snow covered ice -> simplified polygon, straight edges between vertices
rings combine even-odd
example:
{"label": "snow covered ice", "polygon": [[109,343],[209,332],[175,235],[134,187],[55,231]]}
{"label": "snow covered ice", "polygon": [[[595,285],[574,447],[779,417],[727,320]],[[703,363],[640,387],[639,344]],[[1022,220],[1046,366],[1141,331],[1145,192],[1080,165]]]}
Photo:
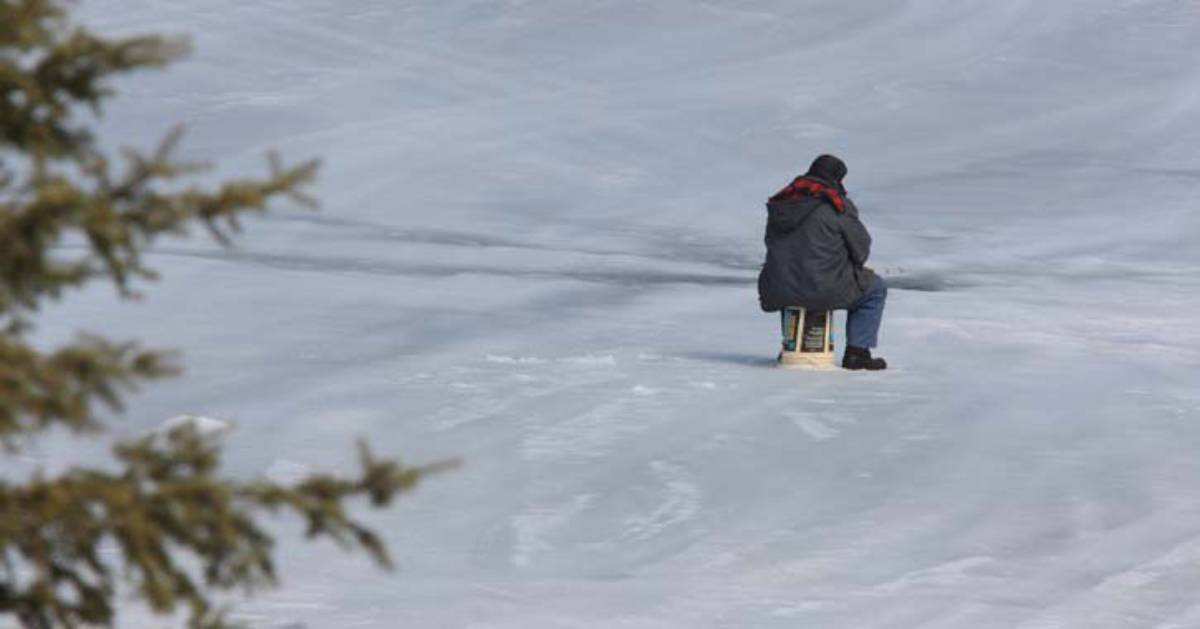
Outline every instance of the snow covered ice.
{"label": "snow covered ice", "polygon": [[[322,157],[321,212],[281,211],[251,223],[231,253],[196,238],[160,243],[151,258],[164,277],[139,304],[123,304],[97,286],[49,313],[41,333],[51,343],[83,327],[183,350],[185,377],[147,387],[114,424],[116,434],[143,434],[182,412],[237,422],[225,439],[231,472],[245,476],[351,469],[356,436],[411,463],[461,456],[466,467],[437,477],[389,510],[367,517],[388,539],[401,569],[382,575],[363,557],[304,542],[296,527],[280,529],[282,588],[237,606],[237,617],[255,627],[548,629],[571,628],[1200,628],[1200,211],[1200,6],[1192,0],[806,2],[722,0],[594,1],[91,0],[81,6],[89,25],[108,33],[191,33],[197,54],[170,70],[123,81],[105,119],[105,137],[148,148],[176,121],[188,124],[187,157],[220,163],[219,175],[263,171],[269,147],[292,160]],[[894,368],[882,374],[798,373],[773,369],[779,320],[758,311],[755,290],[766,198],[826,150],[847,159],[849,188],[876,240],[872,263],[893,278],[880,351]],[[52,468],[98,456],[77,439],[48,440],[37,457]],[[129,604],[121,627],[161,627]]]}

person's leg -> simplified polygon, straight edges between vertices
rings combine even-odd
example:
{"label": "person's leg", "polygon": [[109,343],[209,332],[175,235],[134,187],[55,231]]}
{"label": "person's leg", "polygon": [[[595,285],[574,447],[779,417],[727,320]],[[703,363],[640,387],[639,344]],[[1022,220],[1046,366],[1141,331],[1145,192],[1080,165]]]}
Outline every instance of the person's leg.
{"label": "person's leg", "polygon": [[878,335],[888,291],[887,286],[883,279],[876,276],[873,282],[861,299],[848,310],[846,330],[848,346],[864,349],[870,349],[878,346]]}

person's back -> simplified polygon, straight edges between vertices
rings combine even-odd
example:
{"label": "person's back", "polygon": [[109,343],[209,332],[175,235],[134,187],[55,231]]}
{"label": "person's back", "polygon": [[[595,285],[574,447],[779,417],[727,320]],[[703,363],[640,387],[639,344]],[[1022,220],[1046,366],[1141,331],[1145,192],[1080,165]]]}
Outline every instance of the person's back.
{"label": "person's back", "polygon": [[847,171],[845,164],[835,156],[823,155],[816,159],[807,173],[796,179],[767,202],[768,218],[765,239],[767,254],[758,282],[760,305],[764,311],[773,312],[792,307],[821,310],[848,310],[847,329],[848,344],[842,366],[851,369],[883,369],[887,365],[882,359],[870,357],[870,349],[875,346],[887,290],[883,280],[865,265],[870,253],[871,237],[859,219],[857,207],[847,196],[842,183]]}

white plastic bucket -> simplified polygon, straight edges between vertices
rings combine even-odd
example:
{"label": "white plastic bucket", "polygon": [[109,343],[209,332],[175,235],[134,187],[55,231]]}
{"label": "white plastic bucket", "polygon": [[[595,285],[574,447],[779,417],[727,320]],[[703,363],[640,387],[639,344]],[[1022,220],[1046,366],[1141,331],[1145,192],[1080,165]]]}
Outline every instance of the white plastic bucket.
{"label": "white plastic bucket", "polygon": [[786,308],[782,313],[782,330],[783,334],[782,349],[778,358],[779,365],[786,368],[827,370],[836,368],[836,362],[833,338],[833,311],[809,310],[802,308]]}

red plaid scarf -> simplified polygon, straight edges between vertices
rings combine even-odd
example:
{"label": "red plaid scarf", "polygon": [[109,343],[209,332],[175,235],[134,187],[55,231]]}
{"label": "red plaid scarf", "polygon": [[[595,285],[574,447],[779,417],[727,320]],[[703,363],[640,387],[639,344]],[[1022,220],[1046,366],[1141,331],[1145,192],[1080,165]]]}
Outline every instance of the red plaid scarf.
{"label": "red plaid scarf", "polygon": [[838,212],[845,212],[845,200],[837,189],[830,187],[818,181],[803,177],[799,177],[778,193],[771,197],[770,201],[783,201],[809,197],[824,197],[831,203]]}

